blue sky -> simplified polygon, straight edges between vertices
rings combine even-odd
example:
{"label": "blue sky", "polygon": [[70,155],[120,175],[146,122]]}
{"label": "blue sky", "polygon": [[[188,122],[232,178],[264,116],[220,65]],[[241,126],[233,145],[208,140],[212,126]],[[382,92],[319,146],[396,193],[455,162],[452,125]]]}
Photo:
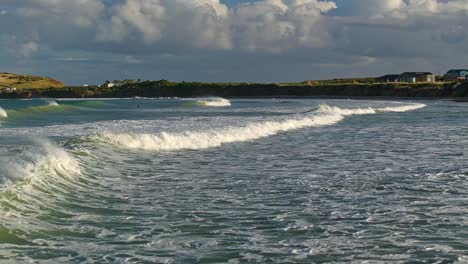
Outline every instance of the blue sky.
{"label": "blue sky", "polygon": [[375,76],[406,71],[430,71],[441,74],[451,68],[468,68],[467,52],[468,22],[468,0],[258,0],[84,0],[1,0],[0,5],[0,23],[3,28],[0,32],[0,71],[52,76],[69,84],[101,83],[106,80],[131,78],[200,81],[241,81],[284,82],[326,78]]}

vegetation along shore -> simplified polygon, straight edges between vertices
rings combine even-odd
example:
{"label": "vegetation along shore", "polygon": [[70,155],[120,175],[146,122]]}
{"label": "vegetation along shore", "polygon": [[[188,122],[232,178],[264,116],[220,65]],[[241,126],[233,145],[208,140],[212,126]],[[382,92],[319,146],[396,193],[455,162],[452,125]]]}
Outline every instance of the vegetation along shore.
{"label": "vegetation along shore", "polygon": [[[468,82],[464,81],[436,82],[417,82],[413,83],[395,82],[382,82],[376,78],[348,79],[340,79],[321,81],[307,81],[299,83],[274,83],[270,84],[258,83],[216,83],[194,82],[173,82],[165,80],[153,81],[130,81],[110,82],[97,86],[66,86],[55,79],[30,76],[26,77],[22,75],[13,81],[14,75],[4,73],[0,75],[4,82],[0,78],[0,98],[6,99],[47,97],[56,98],[108,98],[131,97],[197,97],[204,96],[237,97],[318,97],[322,96],[337,97],[377,97],[420,98],[461,98],[468,97]],[[36,81],[40,86],[34,86]],[[26,83],[29,79],[33,83]],[[5,81],[10,81],[6,85]]]}

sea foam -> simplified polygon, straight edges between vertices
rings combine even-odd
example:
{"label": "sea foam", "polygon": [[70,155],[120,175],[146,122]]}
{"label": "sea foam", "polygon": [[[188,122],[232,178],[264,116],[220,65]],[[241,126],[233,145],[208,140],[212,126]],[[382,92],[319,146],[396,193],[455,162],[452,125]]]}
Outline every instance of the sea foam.
{"label": "sea foam", "polygon": [[156,134],[146,134],[118,133],[105,132],[91,137],[91,140],[116,146],[128,149],[135,149],[153,151],[197,150],[218,147],[224,144],[249,141],[275,135],[279,133],[309,127],[317,127],[336,124],[342,120],[347,116],[356,115],[376,114],[378,112],[401,112],[413,110],[426,106],[422,104],[382,108],[369,108],[343,109],[326,105],[322,105],[312,113],[307,115],[301,115],[278,121],[270,121],[251,123],[241,127],[235,127],[201,132],[189,131],[182,133],[168,133],[164,132]]}

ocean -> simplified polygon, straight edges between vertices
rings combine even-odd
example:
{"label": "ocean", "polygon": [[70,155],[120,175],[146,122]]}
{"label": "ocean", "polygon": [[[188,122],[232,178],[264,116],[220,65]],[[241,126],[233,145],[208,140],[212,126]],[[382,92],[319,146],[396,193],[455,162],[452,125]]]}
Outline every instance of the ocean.
{"label": "ocean", "polygon": [[188,99],[166,98],[132,98],[134,99],[0,100],[0,263],[350,263],[468,263],[468,159],[467,152],[468,104],[445,101],[385,101],[309,99],[232,99],[210,98]]}

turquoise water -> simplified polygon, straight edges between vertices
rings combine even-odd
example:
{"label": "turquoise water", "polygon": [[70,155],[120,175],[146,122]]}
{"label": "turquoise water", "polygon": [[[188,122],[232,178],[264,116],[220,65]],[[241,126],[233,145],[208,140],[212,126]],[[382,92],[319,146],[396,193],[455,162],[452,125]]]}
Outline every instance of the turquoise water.
{"label": "turquoise water", "polygon": [[468,261],[468,198],[466,139],[468,104],[440,101],[418,102],[333,100],[285,100],[155,99],[119,100],[0,100],[0,262],[53,263],[257,263],[396,262],[448,263]]}

